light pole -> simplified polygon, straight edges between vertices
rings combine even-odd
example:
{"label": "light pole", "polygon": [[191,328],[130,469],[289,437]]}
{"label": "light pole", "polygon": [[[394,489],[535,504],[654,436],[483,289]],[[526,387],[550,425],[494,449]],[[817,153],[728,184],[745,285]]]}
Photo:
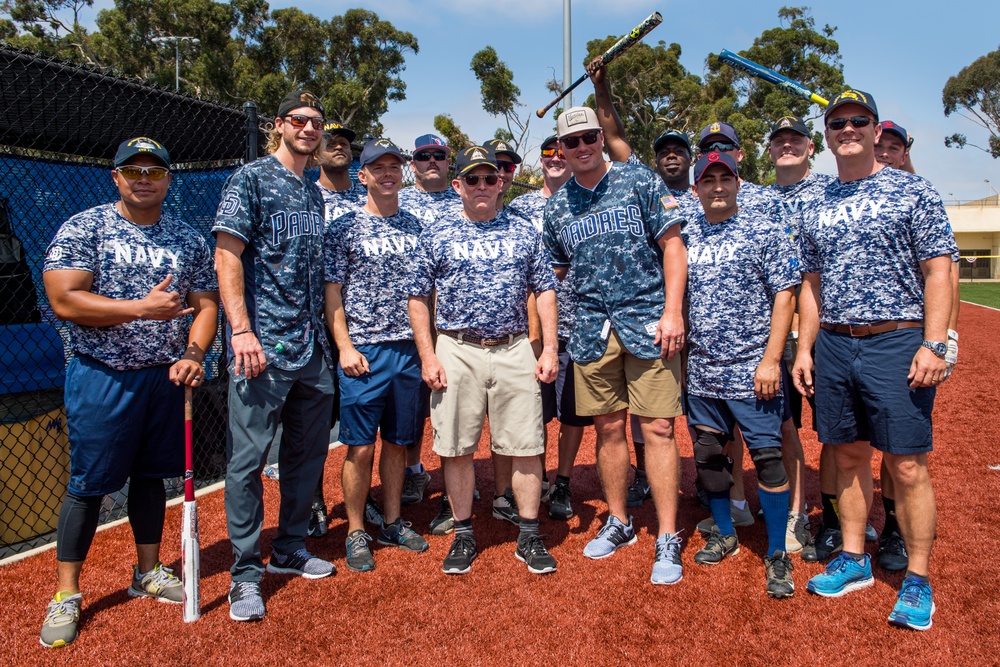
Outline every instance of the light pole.
{"label": "light pole", "polygon": [[187,36],[162,36],[152,38],[152,42],[160,44],[168,44],[173,43],[175,46],[175,91],[179,91],[179,43],[186,41],[195,44],[199,44],[200,40],[196,38]]}
{"label": "light pole", "polygon": [[[563,5],[563,66],[564,71],[563,76],[563,87],[568,86],[572,80],[571,43],[571,0],[564,0]],[[572,93],[569,93],[566,98],[566,108],[573,107],[573,102]]]}

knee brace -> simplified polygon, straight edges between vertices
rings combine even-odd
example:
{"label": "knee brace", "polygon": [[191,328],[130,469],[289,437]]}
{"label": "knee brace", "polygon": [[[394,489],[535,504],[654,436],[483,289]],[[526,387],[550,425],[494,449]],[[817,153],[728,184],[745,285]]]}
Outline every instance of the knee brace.
{"label": "knee brace", "polygon": [[712,493],[721,493],[728,492],[734,482],[732,474],[733,466],[733,459],[725,455],[723,450],[729,439],[728,435],[695,428],[696,438],[694,442],[694,456],[698,478],[705,491]]}
{"label": "knee brace", "polygon": [[782,460],[782,450],[778,447],[765,447],[750,450],[750,454],[757,471],[759,484],[766,488],[775,488],[783,486],[788,481]]}

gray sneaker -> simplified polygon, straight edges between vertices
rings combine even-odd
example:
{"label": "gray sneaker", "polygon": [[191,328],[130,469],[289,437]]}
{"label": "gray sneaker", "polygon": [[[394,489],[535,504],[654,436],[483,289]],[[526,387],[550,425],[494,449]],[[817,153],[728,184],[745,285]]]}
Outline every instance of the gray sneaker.
{"label": "gray sneaker", "polygon": [[798,553],[808,544],[811,538],[811,534],[808,528],[807,518],[802,514],[795,512],[790,512],[787,520],[785,538],[785,549],[786,553]]}
{"label": "gray sneaker", "polygon": [[71,594],[59,591],[47,605],[45,618],[40,633],[40,644],[48,648],[58,648],[72,643],[78,636],[77,626],[79,621],[82,598],[81,593]]}
{"label": "gray sneaker", "polygon": [[423,500],[424,493],[431,480],[431,476],[427,471],[405,476],[403,489],[401,497],[401,504],[406,506],[418,503]]}
{"label": "gray sneaker", "polygon": [[679,532],[672,534],[668,533],[658,537],[655,544],[655,558],[651,576],[651,583],[658,585],[672,585],[678,583],[683,578],[683,571],[680,553],[682,543]]}
{"label": "gray sneaker", "polygon": [[397,546],[406,551],[421,552],[428,550],[428,543],[422,536],[412,530],[410,522],[403,521],[401,517],[388,526],[384,524],[381,528],[377,540],[379,544],[389,546]]}
{"label": "gray sneaker", "polygon": [[257,621],[263,619],[266,613],[265,605],[260,590],[260,582],[232,582],[230,588],[228,597],[230,606],[230,618],[237,622]]}
{"label": "gray sneaker", "polygon": [[181,580],[173,574],[172,570],[157,562],[151,571],[140,577],[138,566],[133,566],[133,577],[127,592],[132,597],[151,597],[161,602],[182,604],[182,592],[183,588]]}
{"label": "gray sneaker", "polygon": [[694,561],[699,564],[706,565],[715,565],[720,563],[727,557],[739,553],[739,545],[737,535],[723,535],[716,532],[711,532],[708,537],[705,546],[696,553],[694,557]]}
{"label": "gray sneaker", "polygon": [[445,535],[454,531],[454,519],[450,503],[447,495],[442,495],[442,504],[438,514],[429,524],[431,535]]}
{"label": "gray sneaker", "polygon": [[266,567],[267,572],[279,574],[295,574],[308,579],[317,579],[332,575],[336,570],[335,566],[331,563],[313,555],[303,547],[291,554],[283,554],[273,551]]}
{"label": "gray sneaker", "polygon": [[632,517],[628,516],[628,524],[611,515],[595,537],[584,548],[583,552],[586,557],[593,559],[602,559],[610,556],[618,549],[624,546],[634,544],[637,540],[632,524]]}
{"label": "gray sneaker", "polygon": [[507,521],[519,527],[520,522],[515,499],[511,496],[503,495],[494,497],[493,503],[492,512],[494,518]]}
{"label": "gray sneaker", "polygon": [[791,575],[793,566],[785,552],[778,551],[772,556],[764,558],[767,584],[766,589],[768,596],[775,598],[784,598],[791,597],[794,593],[794,583]]}
{"label": "gray sneaker", "polygon": [[378,506],[372,496],[369,494],[366,499],[364,518],[365,522],[372,526],[379,527],[384,523],[384,516],[382,511]]}
{"label": "gray sneaker", "polygon": [[362,530],[358,529],[350,533],[346,541],[346,562],[348,569],[357,572],[363,572],[373,570],[375,567],[374,559],[368,544],[372,538]]}

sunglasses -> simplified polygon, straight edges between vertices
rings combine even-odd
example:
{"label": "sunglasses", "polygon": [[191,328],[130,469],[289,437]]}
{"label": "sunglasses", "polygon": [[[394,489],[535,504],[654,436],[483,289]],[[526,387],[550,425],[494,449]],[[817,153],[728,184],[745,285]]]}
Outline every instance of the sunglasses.
{"label": "sunglasses", "polygon": [[420,152],[413,155],[413,160],[420,162],[426,162],[431,160],[440,161],[447,160],[448,154],[444,152]]}
{"label": "sunglasses", "polygon": [[313,129],[320,130],[322,129],[325,123],[324,117],[312,116],[297,114],[292,115],[285,115],[281,117],[291,124],[295,128],[301,129],[311,122]]}
{"label": "sunglasses", "polygon": [[838,118],[828,121],[827,128],[837,131],[844,129],[849,122],[854,129],[865,127],[872,123],[874,119],[867,116],[853,116],[848,118]]}
{"label": "sunglasses", "polygon": [[731,151],[737,149],[736,144],[729,142],[717,142],[719,141],[700,147],[702,154],[706,154],[712,152],[722,152]]}
{"label": "sunglasses", "polygon": [[516,171],[516,164],[512,162],[508,161],[501,160],[497,160],[496,163],[499,170],[504,171],[508,173],[512,173]]}
{"label": "sunglasses", "polygon": [[541,149],[541,157],[548,158],[557,157],[561,159],[565,157],[561,151],[555,148]]}
{"label": "sunglasses", "polygon": [[466,184],[473,187],[477,185],[482,178],[485,181],[486,185],[491,186],[495,185],[498,181],[499,177],[497,174],[491,174],[483,175],[471,174],[463,177]]}
{"label": "sunglasses", "polygon": [[562,138],[560,138],[560,143],[568,149],[576,149],[578,146],[581,140],[587,145],[593,145],[597,141],[599,134],[599,130],[591,130],[581,135]]}
{"label": "sunglasses", "polygon": [[153,166],[147,167],[129,166],[115,168],[122,176],[129,180],[137,180],[144,176],[152,181],[156,181],[161,180],[166,177],[170,170],[164,167]]}

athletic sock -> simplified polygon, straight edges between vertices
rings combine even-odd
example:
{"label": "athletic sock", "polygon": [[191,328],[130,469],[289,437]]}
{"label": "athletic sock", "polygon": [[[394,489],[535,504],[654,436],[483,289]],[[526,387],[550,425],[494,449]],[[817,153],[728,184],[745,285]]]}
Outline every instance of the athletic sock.
{"label": "athletic sock", "polygon": [[929,575],[923,575],[917,574],[907,569],[905,577],[914,577],[919,579],[924,582],[929,584]]}
{"label": "athletic sock", "polygon": [[407,466],[405,472],[405,476],[411,476],[415,474],[424,473],[424,467],[422,462],[417,462],[419,463],[412,466]]}
{"label": "athletic sock", "polygon": [[821,493],[823,516],[823,523],[829,529],[840,530],[839,516],[836,508],[837,498],[835,494],[831,494]]}
{"label": "athletic sock", "polygon": [[461,521],[455,521],[454,528],[455,536],[464,535],[471,537],[473,536],[472,522],[471,517]]}
{"label": "athletic sock", "polygon": [[519,543],[530,537],[536,536],[538,535],[539,523],[538,519],[530,519],[520,518],[520,529],[518,539]]}
{"label": "athletic sock", "polygon": [[743,500],[732,500],[730,501],[733,506],[740,510],[745,510],[747,507],[747,502],[744,498]]}
{"label": "athletic sock", "polygon": [[897,521],[895,503],[894,499],[882,497],[882,502],[885,512],[885,522],[882,535],[887,535],[893,532],[899,532],[899,526]]}
{"label": "athletic sock", "polygon": [[731,535],[735,534],[735,530],[732,521],[730,506],[729,496],[728,492],[708,492],[710,510],[712,513],[712,517],[721,534],[724,535]]}
{"label": "athletic sock", "polygon": [[785,551],[785,538],[789,508],[790,490],[775,492],[758,487],[758,495],[764,515],[768,540],[768,553],[771,557],[778,551]]}
{"label": "athletic sock", "polygon": [[864,553],[858,554],[852,553],[845,550],[842,553],[854,559],[858,564],[864,564],[865,555]]}

